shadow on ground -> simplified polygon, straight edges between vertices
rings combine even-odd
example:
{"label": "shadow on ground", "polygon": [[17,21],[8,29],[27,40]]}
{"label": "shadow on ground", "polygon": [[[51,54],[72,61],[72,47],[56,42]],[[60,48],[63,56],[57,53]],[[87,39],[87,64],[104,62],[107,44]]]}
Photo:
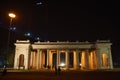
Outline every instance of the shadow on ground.
{"label": "shadow on ground", "polygon": [[0,80],[120,80],[120,71],[114,70],[104,70],[100,71],[61,71],[59,75],[56,75],[54,71],[29,71],[31,72],[27,71],[22,72],[18,71],[20,72],[7,72],[7,74],[3,76],[1,72],[0,75]]}

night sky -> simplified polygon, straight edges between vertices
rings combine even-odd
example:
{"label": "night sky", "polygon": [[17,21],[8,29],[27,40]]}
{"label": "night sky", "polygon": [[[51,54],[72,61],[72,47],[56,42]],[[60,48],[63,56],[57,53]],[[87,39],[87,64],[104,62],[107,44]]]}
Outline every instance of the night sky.
{"label": "night sky", "polygon": [[[75,40],[82,41],[95,41],[99,39],[100,40],[108,40],[108,39],[113,43],[112,48],[113,57],[114,56],[120,56],[120,50],[119,52],[120,44],[120,35],[119,37],[120,32],[119,28],[120,24],[120,14],[119,10],[120,6],[119,6],[118,2],[107,0],[74,0],[70,1],[64,0],[49,0],[49,4],[47,0],[0,0],[0,36],[4,37],[2,38],[7,37],[2,35],[6,34],[2,31],[7,31],[8,26],[9,28],[10,17],[9,19],[8,14],[9,12],[13,12],[15,13],[17,17],[13,20],[13,26],[17,28],[15,32],[15,33],[23,35],[24,34],[30,32],[33,39],[34,39],[39,36],[40,40],[47,41],[47,40],[52,41],[77,41]],[[3,39],[0,41],[2,44]]]}

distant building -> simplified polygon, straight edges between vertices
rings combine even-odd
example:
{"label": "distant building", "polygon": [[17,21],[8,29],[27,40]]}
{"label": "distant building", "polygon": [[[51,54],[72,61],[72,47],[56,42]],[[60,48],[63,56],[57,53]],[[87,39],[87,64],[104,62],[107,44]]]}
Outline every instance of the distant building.
{"label": "distant building", "polygon": [[109,40],[98,40],[95,42],[87,42],[89,41],[83,42],[77,42],[79,41],[73,42],[68,42],[70,41],[62,42],[58,42],[60,41],[54,42],[40,42],[40,41],[32,43],[31,44],[29,40],[24,41],[20,40],[17,40],[15,44],[16,48],[14,62],[14,69],[32,69],[39,70],[48,69],[53,70],[54,68],[59,66],[63,68],[64,69],[74,70],[79,69],[84,70],[105,69],[111,69],[113,68],[112,61],[111,47],[112,43],[111,44]]}

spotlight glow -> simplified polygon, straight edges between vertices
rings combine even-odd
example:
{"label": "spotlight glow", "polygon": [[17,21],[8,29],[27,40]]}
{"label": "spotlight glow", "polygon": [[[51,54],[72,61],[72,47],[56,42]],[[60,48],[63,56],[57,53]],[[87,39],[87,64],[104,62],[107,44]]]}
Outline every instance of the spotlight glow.
{"label": "spotlight glow", "polygon": [[60,66],[65,66],[65,63],[61,63]]}

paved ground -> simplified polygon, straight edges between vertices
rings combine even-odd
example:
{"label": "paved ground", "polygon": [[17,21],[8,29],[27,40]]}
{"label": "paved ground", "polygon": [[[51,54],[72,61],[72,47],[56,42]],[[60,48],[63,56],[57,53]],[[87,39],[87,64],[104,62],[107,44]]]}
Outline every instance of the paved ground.
{"label": "paved ground", "polygon": [[3,76],[2,77],[2,73],[0,73],[0,80],[120,80],[120,71],[115,70],[111,71],[112,70],[107,70],[103,71],[104,70],[100,71],[65,71],[67,72],[63,71],[59,74],[61,75],[56,75],[54,71],[50,72],[52,71],[42,71],[34,72],[32,71],[28,72],[29,71],[22,72],[24,71],[20,72],[7,72],[7,74]]}

